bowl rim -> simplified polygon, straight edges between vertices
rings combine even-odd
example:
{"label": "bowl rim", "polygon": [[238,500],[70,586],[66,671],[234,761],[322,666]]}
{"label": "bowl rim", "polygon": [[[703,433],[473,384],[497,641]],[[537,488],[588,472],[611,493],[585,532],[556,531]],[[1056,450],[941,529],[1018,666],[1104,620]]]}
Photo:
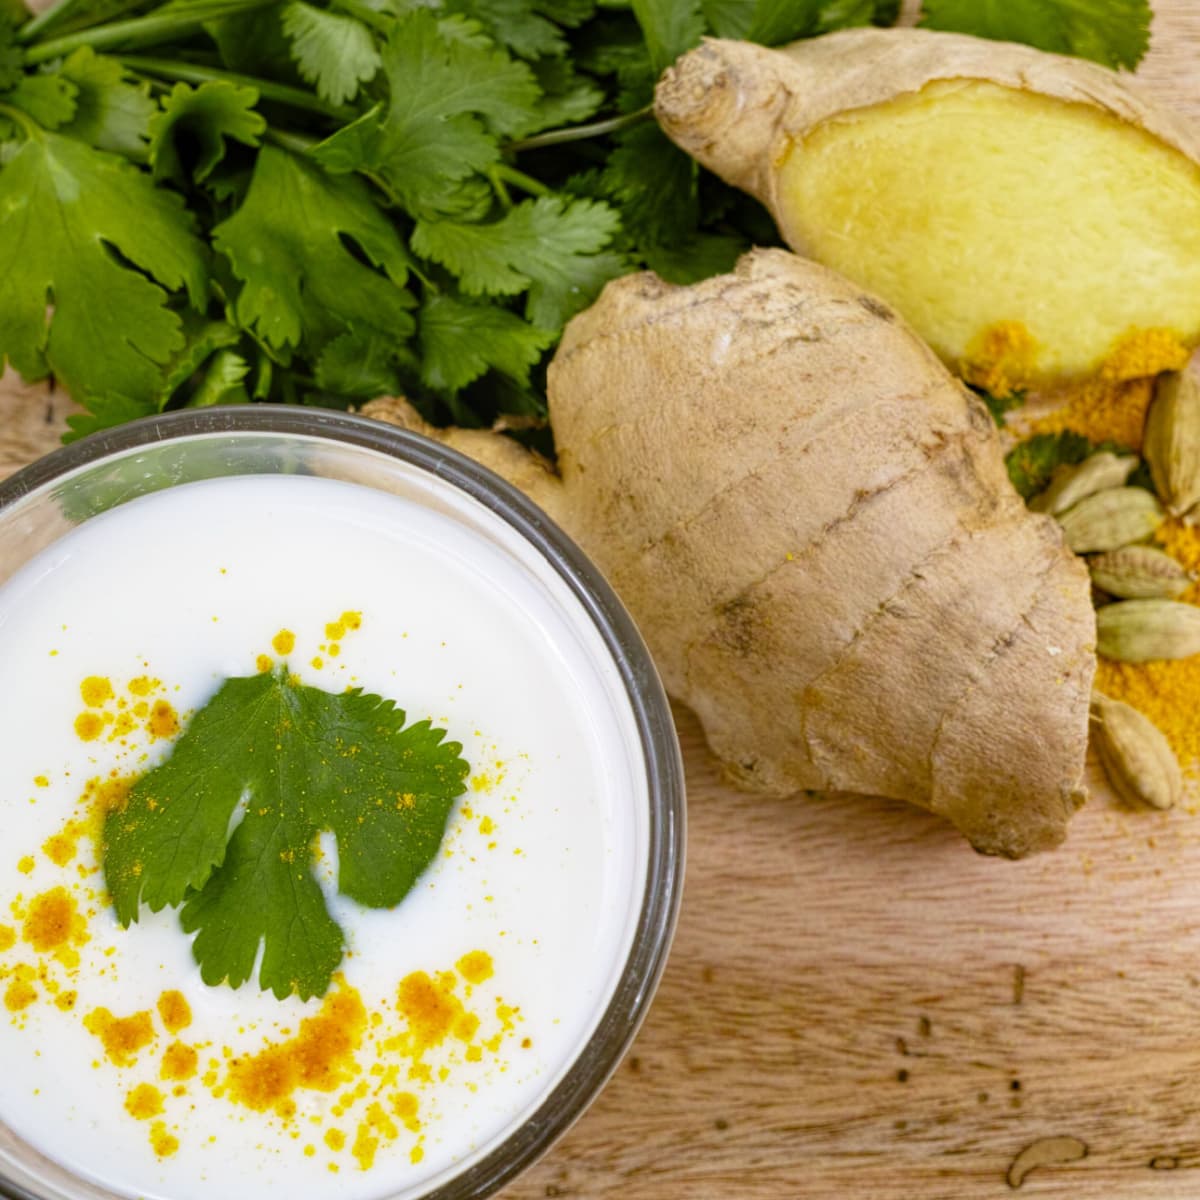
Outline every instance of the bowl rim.
{"label": "bowl rim", "polygon": [[[448,481],[504,521],[538,551],[585,611],[617,669],[641,742],[649,802],[647,870],[634,936],[616,987],[586,1044],[542,1103],[497,1146],[465,1170],[422,1196],[422,1200],[484,1200],[538,1160],[581,1116],[616,1069],[643,1022],[666,964],[682,898],[686,834],[685,780],[681,755],[667,696],[646,646],[632,619],[599,570],[557,524],[510,483],[458,451],[414,431],[341,411],[283,405],[252,405],[185,410],[143,418],[81,438],[42,457],[0,483],[0,514],[83,468],[151,445],[213,435],[279,435],[331,441],[388,455]],[[0,1176],[0,1195],[10,1200],[39,1200],[43,1198]]]}

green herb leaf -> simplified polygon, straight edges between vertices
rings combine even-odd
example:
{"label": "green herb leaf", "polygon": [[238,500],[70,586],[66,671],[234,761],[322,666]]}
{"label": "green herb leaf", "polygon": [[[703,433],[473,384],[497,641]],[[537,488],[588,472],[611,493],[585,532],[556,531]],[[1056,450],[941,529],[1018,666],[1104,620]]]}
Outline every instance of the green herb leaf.
{"label": "green herb leaf", "polygon": [[140,161],[146,159],[150,119],[159,109],[148,93],[148,86],[129,83],[122,65],[115,59],[96,55],[90,46],[82,46],[72,53],[62,65],[61,74],[77,88],[75,117],[60,130],[99,149]]}
{"label": "green herb leaf", "polygon": [[[38,378],[53,370],[76,399],[86,404],[110,394],[153,403],[161,387],[162,367],[182,344],[179,316],[166,306],[166,292],[185,288],[193,308],[201,308],[206,294],[205,250],[194,234],[180,197],[159,189],[125,159],[100,152],[72,138],[47,133],[28,138],[0,173],[0,359],[7,357],[26,378]],[[117,259],[109,248],[113,247],[134,269]],[[47,300],[53,303],[53,316],[47,316]]]}
{"label": "green herb leaf", "polygon": [[639,247],[665,247],[682,245],[694,234],[700,219],[697,184],[698,174],[695,161],[667,139],[656,124],[636,126],[621,133],[600,178],[600,191],[620,209],[623,227]]}
{"label": "green herb leaf", "polygon": [[[179,82],[164,101],[162,110],[151,119],[149,158],[155,178],[184,184],[189,174],[197,183],[206,180],[226,154],[226,139],[231,138],[251,147],[258,146],[266,125],[264,118],[253,109],[259,98],[255,89],[223,81],[213,81],[195,88]],[[186,168],[180,153],[181,144],[186,144],[189,162]]]}
{"label": "green herb leaf", "polygon": [[609,243],[619,228],[619,217],[609,205],[587,200],[569,202],[557,197],[545,197],[518,203],[498,221],[488,224],[462,224],[446,221],[417,223],[411,245],[419,255],[436,261],[458,276],[461,290],[470,295],[512,295],[532,288],[526,315],[535,326],[555,330],[590,301],[596,288],[620,268],[620,258],[605,262],[599,282],[584,279],[589,259]]}
{"label": "green herb leaf", "polygon": [[422,380],[432,389],[451,392],[459,390],[492,367],[523,385],[528,383],[530,369],[556,337],[552,331],[533,328],[514,314],[493,305],[470,303],[445,294],[435,294],[426,301],[420,313],[420,340],[423,353]]}
{"label": "green herb leaf", "polygon": [[1149,47],[1150,0],[925,0],[920,24],[930,28],[962,32],[995,39],[1023,42],[1045,50],[1087,57],[1110,67],[1135,67]]}
{"label": "green herb leaf", "polygon": [[1047,487],[1055,469],[1062,465],[1074,465],[1084,460],[1095,449],[1089,439],[1070,430],[1052,434],[1038,434],[1016,446],[1006,457],[1006,464],[1010,480],[1022,498],[1028,500]]}
{"label": "green herb leaf", "polygon": [[[454,799],[462,792],[469,769],[459,746],[425,720],[405,727],[405,714],[390,701],[355,690],[336,694],[298,683],[283,670],[227,680],[192,720],[166,760],[134,783],[124,804],[109,815],[104,826],[104,871],[118,920],[124,927],[137,920],[143,902],[153,911],[180,904],[184,932],[197,933],[192,949],[206,984],[237,987],[250,978],[261,945],[260,986],[282,999],[293,994],[303,999],[325,993],[344,952],[344,934],[329,913],[314,873],[313,844],[319,834],[332,831],[338,842],[338,891],[363,905],[381,909],[399,904],[437,853]],[[243,797],[246,802],[240,823],[235,818]]]}
{"label": "green herb leaf", "polygon": [[4,97],[5,101],[24,111],[46,130],[54,130],[70,121],[75,116],[77,88],[71,81],[58,74],[37,74],[23,76],[12,91]]}
{"label": "green herb leaf", "polygon": [[361,86],[376,75],[382,61],[370,30],[352,17],[316,8],[299,0],[293,0],[283,9],[282,26],[285,35],[291,40],[293,52],[303,78],[315,84],[319,96],[335,104],[341,104],[353,98]]}
{"label": "green herb leaf", "polygon": [[13,26],[0,18],[0,92],[7,91],[16,85],[22,77],[23,56],[16,39],[16,32]]}
{"label": "green herb leaf", "polygon": [[205,362],[218,350],[237,345],[241,338],[240,331],[224,321],[212,320],[202,314],[187,312],[182,315],[183,346],[171,359],[166,368],[157,407],[161,410],[166,407],[175,392],[192,378]]}
{"label": "green herb leaf", "polygon": [[519,57],[532,60],[544,57],[561,57],[568,49],[566,38],[555,23],[541,14],[533,0],[459,0],[448,6],[482,23],[494,42],[507,47]]}
{"label": "green herb leaf", "polygon": [[995,423],[999,427],[1004,426],[1006,414],[1022,406],[1025,401],[1025,391],[1015,391],[1002,396],[996,396],[982,388],[968,384],[969,390],[976,394],[987,408]]}
{"label": "green herb leaf", "polygon": [[395,357],[390,348],[375,340],[363,340],[353,334],[345,334],[328,343],[317,362],[315,378],[319,387],[328,392],[357,399],[367,399],[399,393],[400,386],[395,364]]}
{"label": "green herb leaf", "polygon": [[[234,306],[237,320],[277,352],[307,344],[316,354],[331,339],[347,331],[380,337],[397,346],[411,336],[414,326],[410,310],[416,302],[404,288],[410,260],[395,228],[358,179],[331,176],[301,157],[267,144],[260,150],[249,192],[237,212],[213,231],[214,246],[228,257],[235,274],[244,284]],[[347,247],[347,240],[357,247],[364,261]]]}
{"label": "green herb leaf", "polygon": [[224,349],[213,355],[198,386],[187,401],[188,407],[204,407],[221,404],[249,403],[249,396],[243,383],[250,370],[249,365],[243,357],[232,350]]}
{"label": "green herb leaf", "polygon": [[391,96],[386,111],[377,108],[326,141],[313,154],[332,171],[369,170],[378,173],[410,210],[425,216],[446,211],[447,185],[461,181],[500,160],[499,135],[515,133],[537,123],[538,88],[529,68],[498,51],[445,41],[432,14],[421,10],[399,21],[382,54]]}
{"label": "green herb leaf", "polygon": [[759,0],[749,34],[750,40],[768,45],[779,45],[811,34],[816,31],[821,9],[821,0]]}
{"label": "green herb leaf", "polygon": [[705,33],[705,20],[700,0],[632,0],[631,7],[642,30],[652,66],[657,75],[681,55],[698,44]]}

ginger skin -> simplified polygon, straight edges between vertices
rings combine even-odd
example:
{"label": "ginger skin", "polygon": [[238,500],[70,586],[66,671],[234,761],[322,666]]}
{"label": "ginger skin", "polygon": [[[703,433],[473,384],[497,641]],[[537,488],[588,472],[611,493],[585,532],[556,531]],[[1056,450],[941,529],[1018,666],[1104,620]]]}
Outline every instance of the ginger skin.
{"label": "ginger skin", "polygon": [[[550,411],[560,458],[558,478],[520,449],[483,432],[433,431],[526,489],[598,563],[638,621],[669,691],[699,714],[710,747],[738,786],[779,796],[811,788],[900,798],[946,816],[983,852],[1015,857],[1057,845],[1081,802],[1095,636],[1087,571],[1066,549],[1052,519],[1029,513],[1009,484],[992,420],[889,308],[828,270],[779,250],[745,255],[733,273],[687,287],[673,287],[649,273],[620,278],[569,325],[549,373]],[[363,412],[412,426],[419,421],[406,404],[381,400]]]}

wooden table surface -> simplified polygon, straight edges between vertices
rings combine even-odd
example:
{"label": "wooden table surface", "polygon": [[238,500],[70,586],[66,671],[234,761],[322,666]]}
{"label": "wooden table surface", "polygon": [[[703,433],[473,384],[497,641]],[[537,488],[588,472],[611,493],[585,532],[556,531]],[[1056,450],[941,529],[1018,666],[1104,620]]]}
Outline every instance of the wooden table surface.
{"label": "wooden table surface", "polygon": [[[980,858],[939,820],[896,803],[848,798],[771,802],[738,794],[720,783],[691,714],[677,712],[688,777],[690,828],[686,893],[675,947],[656,1001],[630,1055],[588,1113],[545,1159],[504,1192],[504,1200],[574,1197],[584,1200],[988,1200],[1011,1194],[1027,1146],[1076,1160],[1036,1168],[1019,1184],[1022,1196],[1123,1199],[1200,1196],[1200,817],[1184,812],[1134,815],[1095,792],[1061,851],[1016,864]],[[1154,93],[1200,120],[1200,0],[1156,0],[1153,50],[1139,73]],[[16,388],[10,379],[0,387],[0,474],[53,445],[65,410],[64,398]]]}

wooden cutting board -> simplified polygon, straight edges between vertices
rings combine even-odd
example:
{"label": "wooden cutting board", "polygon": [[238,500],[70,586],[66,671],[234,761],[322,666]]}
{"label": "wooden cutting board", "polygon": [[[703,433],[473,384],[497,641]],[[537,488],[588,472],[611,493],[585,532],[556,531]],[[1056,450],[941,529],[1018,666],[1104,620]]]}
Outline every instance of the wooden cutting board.
{"label": "wooden cutting board", "polygon": [[[1133,814],[1118,807],[1100,784],[1059,852],[1016,864],[981,858],[937,819],[896,803],[848,798],[771,802],[738,794],[720,783],[691,714],[676,713],[688,775],[690,830],[686,896],[673,954],[653,1009],[631,1053],[591,1110],[547,1157],[504,1193],[505,1200],[575,1197],[586,1200],[995,1200],[1012,1192],[1022,1151],[1038,1143],[1084,1158],[1030,1172],[1019,1186],[1022,1196],[1122,1199],[1200,1196],[1200,818],[1191,813]],[[1153,50],[1140,72],[1150,90],[1200,120],[1200,2],[1157,0]],[[67,406],[64,400],[10,380],[0,386],[0,473],[13,469],[54,445]]]}

